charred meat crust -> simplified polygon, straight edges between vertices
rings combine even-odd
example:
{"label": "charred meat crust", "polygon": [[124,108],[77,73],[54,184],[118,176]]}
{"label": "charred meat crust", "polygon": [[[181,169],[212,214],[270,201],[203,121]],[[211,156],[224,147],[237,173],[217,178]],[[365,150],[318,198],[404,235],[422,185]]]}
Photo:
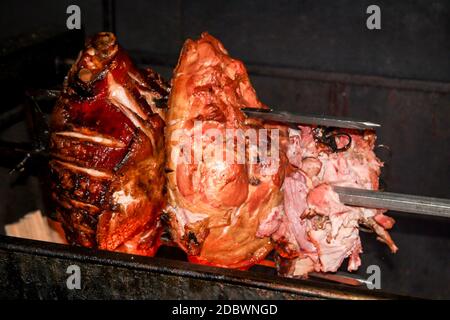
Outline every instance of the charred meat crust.
{"label": "charred meat crust", "polygon": [[64,84],[63,93],[56,104],[50,121],[51,135],[50,152],[52,156],[50,163],[52,196],[56,205],[57,215],[62,224],[69,242],[73,244],[145,255],[153,255],[158,245],[161,228],[159,217],[165,202],[163,188],[165,182],[164,171],[164,114],[154,111],[154,101],[166,101],[170,90],[168,84],[155,72],[149,69],[142,71],[135,67],[112,33],[102,32],[87,41],[85,47],[70,70]]}

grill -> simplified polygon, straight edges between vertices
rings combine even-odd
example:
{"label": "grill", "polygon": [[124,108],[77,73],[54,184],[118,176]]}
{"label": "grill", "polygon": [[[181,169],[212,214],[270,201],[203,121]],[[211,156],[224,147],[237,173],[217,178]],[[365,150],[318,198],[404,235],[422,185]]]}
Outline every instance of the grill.
{"label": "grill", "polygon": [[[184,254],[175,248],[163,247],[155,258],[149,258],[61,245],[4,236],[0,236],[0,296],[4,298],[22,297],[35,298],[159,298],[278,299],[380,299],[405,297],[450,298],[448,265],[450,248],[449,221],[441,218],[426,218],[391,212],[397,223],[391,234],[401,250],[394,256],[371,235],[361,234],[365,253],[361,256],[363,264],[354,276],[363,279],[368,278],[367,266],[378,265],[381,270],[382,290],[369,290],[365,286],[355,287],[314,279],[303,280],[278,277],[272,269],[257,265],[248,271],[229,270],[186,263]],[[442,197],[448,197],[449,184],[450,134],[448,127],[450,116],[450,83],[446,82],[388,78],[376,75],[363,75],[321,71],[254,63],[248,63],[247,68],[260,99],[273,107],[295,112],[300,109],[306,113],[353,117],[370,120],[382,124],[382,128],[377,131],[379,144],[388,145],[391,153],[385,154],[379,149],[379,155],[386,163],[381,178],[387,191]],[[2,43],[0,82],[3,93],[0,120],[0,189],[2,200],[0,211],[0,227],[15,221],[27,212],[37,208],[51,213],[46,199],[45,162],[35,157],[27,166],[27,172],[8,174],[28,154],[39,147],[33,139],[41,129],[29,107],[30,102],[25,93],[30,90],[56,88],[60,85],[69,66],[83,44],[85,35],[83,31],[57,32],[43,29]],[[131,54],[142,67],[148,65],[169,79],[174,63],[173,57],[131,50]],[[66,268],[74,263],[81,267],[83,279],[81,290],[68,290],[65,282],[67,278]],[[105,18],[104,27],[111,30],[115,28],[114,2],[104,1]],[[40,106],[48,113],[53,103],[52,99],[40,102]]]}

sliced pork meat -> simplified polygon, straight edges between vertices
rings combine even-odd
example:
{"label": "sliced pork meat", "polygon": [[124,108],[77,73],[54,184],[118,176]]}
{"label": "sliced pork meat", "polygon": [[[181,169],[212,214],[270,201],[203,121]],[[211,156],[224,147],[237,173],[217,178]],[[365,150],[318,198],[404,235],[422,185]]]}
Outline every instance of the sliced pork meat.
{"label": "sliced pork meat", "polygon": [[336,144],[339,149],[344,145],[349,144],[347,151],[335,152],[320,142],[315,133],[317,128],[302,126],[297,130],[289,129],[289,144],[286,151],[292,170],[286,177],[283,185],[284,197],[284,212],[277,220],[278,230],[272,233],[272,237],[276,243],[279,256],[278,262],[281,272],[293,276],[305,276],[310,272],[335,272],[348,257],[348,271],[357,270],[361,263],[359,255],[362,251],[358,226],[363,225],[373,230],[381,241],[385,242],[393,253],[398,249],[387,231],[393,226],[395,220],[384,215],[382,210],[346,206],[339,201],[339,196],[333,191],[332,186],[342,186],[378,190],[378,179],[382,164],[373,152],[375,137],[373,132],[342,131],[347,134],[336,137]]}
{"label": "sliced pork meat", "polygon": [[51,161],[50,161],[52,196],[55,202],[58,219],[62,222],[68,242],[73,244],[145,255],[153,255],[158,245],[160,229],[159,217],[165,202],[163,192],[165,182],[164,169],[164,123],[161,108],[165,106],[170,88],[158,74],[149,69],[144,71],[136,69],[125,52],[119,46],[114,35],[110,33],[100,33],[90,39],[69,72],[64,84],[64,90],[54,109],[51,120]]}
{"label": "sliced pork meat", "polygon": [[[189,254],[190,260],[195,262],[233,268],[246,268],[262,259],[274,248],[270,236],[264,236],[264,226],[260,226],[261,222],[268,219],[276,220],[282,208],[282,194],[280,190],[283,179],[283,166],[279,157],[259,156],[256,162],[249,161],[255,146],[246,134],[238,135],[249,129],[259,130],[264,128],[260,122],[246,118],[240,109],[246,107],[267,108],[258,100],[242,62],[231,58],[221,43],[206,32],[197,40],[186,40],[174,73],[167,118],[166,136],[168,177],[168,204],[167,211],[174,241]],[[257,135],[258,144],[264,142],[269,146],[272,142],[271,127],[266,127],[268,138]],[[238,140],[244,138],[245,153],[239,153]],[[214,149],[221,145],[223,149]],[[275,228],[265,232],[273,232]]]}

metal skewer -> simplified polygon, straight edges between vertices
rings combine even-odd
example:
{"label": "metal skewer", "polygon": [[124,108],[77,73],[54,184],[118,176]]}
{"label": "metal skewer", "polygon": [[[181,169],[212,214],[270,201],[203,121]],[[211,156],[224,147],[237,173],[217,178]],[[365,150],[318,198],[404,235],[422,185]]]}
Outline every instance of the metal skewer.
{"label": "metal skewer", "polygon": [[343,128],[365,130],[374,130],[382,126],[380,124],[359,120],[347,118],[327,116],[311,115],[300,115],[283,111],[274,111],[270,109],[252,108],[243,108],[242,111],[249,117],[258,118],[263,120],[295,124],[299,124],[316,125],[321,126]]}
{"label": "metal skewer", "polygon": [[437,198],[419,196],[377,191],[354,188],[334,186],[334,191],[338,193],[341,202],[347,205],[364,207],[385,209],[402,212],[441,217],[450,218],[450,200]]}

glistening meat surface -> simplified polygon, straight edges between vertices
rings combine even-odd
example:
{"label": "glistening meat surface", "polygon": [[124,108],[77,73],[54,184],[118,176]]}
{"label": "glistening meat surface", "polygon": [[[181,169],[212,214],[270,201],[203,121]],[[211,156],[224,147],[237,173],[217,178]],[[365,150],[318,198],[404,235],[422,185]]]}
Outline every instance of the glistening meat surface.
{"label": "glistening meat surface", "polygon": [[[168,162],[168,204],[167,211],[174,241],[189,254],[191,261],[233,268],[246,268],[262,259],[272,250],[273,246],[269,236],[258,236],[257,232],[261,221],[281,210],[282,196],[280,189],[283,179],[283,167],[278,164],[274,173],[267,169],[268,165],[263,158],[259,163],[251,164],[247,162],[249,155],[246,148],[244,164],[237,161],[230,163],[225,161],[226,148],[235,157],[235,146],[225,147],[223,153],[216,157],[209,157],[208,148],[216,143],[219,136],[226,137],[226,129],[241,130],[264,128],[260,122],[247,120],[239,108],[248,107],[266,108],[257,98],[242,62],[231,58],[220,42],[209,34],[203,33],[198,41],[187,40],[184,45],[174,74],[167,118],[166,139]],[[212,135],[207,132],[215,132],[219,135]],[[199,139],[195,138],[196,129]]]}
{"label": "glistening meat surface", "polygon": [[159,76],[150,69],[143,71],[136,69],[127,55],[119,46],[114,35],[110,33],[100,33],[90,39],[69,72],[64,85],[64,90],[53,111],[51,122],[51,152],[52,158],[50,162],[52,195],[56,205],[57,216],[62,223],[68,241],[73,244],[145,255],[153,255],[158,246],[160,229],[159,217],[165,202],[163,192],[165,182],[164,171],[164,143],[162,111],[157,107],[166,104],[169,88]]}

